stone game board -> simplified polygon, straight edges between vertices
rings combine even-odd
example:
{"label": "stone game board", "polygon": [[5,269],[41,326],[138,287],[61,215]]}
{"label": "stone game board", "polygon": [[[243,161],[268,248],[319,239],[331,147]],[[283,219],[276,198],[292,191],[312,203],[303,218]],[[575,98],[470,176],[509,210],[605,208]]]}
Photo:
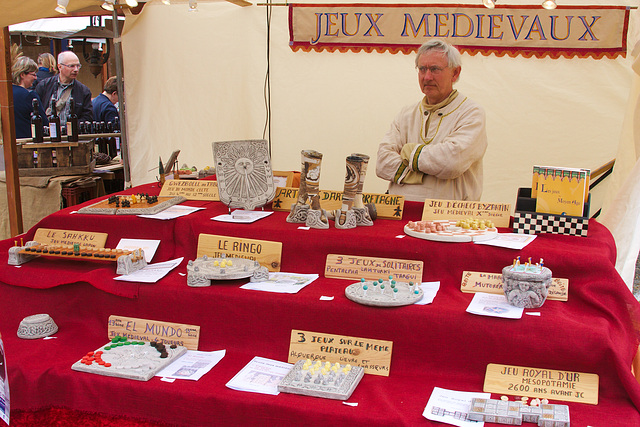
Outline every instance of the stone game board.
{"label": "stone game board", "polygon": [[[372,306],[388,307],[411,305],[423,298],[424,293],[420,286],[403,282],[397,282],[394,289],[391,285],[391,280],[381,282],[377,282],[374,287],[374,281],[357,282],[348,286],[345,290],[345,296],[349,299],[360,304]],[[367,287],[366,291],[363,286]],[[397,288],[397,292],[393,291]]]}
{"label": "stone game board", "polygon": [[[88,206],[79,209],[77,213],[86,214],[119,215],[152,215],[163,211],[172,206],[183,202],[187,200],[184,196],[166,197],[160,197],[159,195],[157,203],[149,204],[145,199],[128,207],[115,207],[115,204],[111,203],[106,199]],[[126,198],[130,196],[116,196],[122,199]]]}
{"label": "stone game board", "polygon": [[188,348],[181,346],[165,346],[160,344],[138,341],[132,341],[117,337],[109,343],[93,351],[88,352],[83,358],[73,364],[71,368],[76,371],[129,379],[141,381],[147,381],[186,352]]}
{"label": "stone game board", "polygon": [[318,361],[314,362],[307,360],[298,360],[290,371],[281,381],[278,386],[278,390],[282,392],[339,400],[348,400],[364,375],[364,369],[358,366],[342,365],[339,363],[331,364],[329,361],[324,364]]}
{"label": "stone game board", "polygon": [[205,255],[202,257],[188,262],[187,267],[187,285],[194,287],[202,287],[211,285],[211,280],[231,280],[245,278],[253,276],[261,267],[260,262],[243,258],[227,257],[225,256],[212,258]]}
{"label": "stone game board", "polygon": [[461,227],[456,226],[457,220],[435,220],[429,222],[438,223],[444,226],[444,230],[433,232],[424,232],[413,230],[409,224],[405,225],[404,232],[410,236],[427,240],[442,242],[469,242],[490,240],[498,236],[498,232],[497,228],[493,227],[480,230],[465,229]]}

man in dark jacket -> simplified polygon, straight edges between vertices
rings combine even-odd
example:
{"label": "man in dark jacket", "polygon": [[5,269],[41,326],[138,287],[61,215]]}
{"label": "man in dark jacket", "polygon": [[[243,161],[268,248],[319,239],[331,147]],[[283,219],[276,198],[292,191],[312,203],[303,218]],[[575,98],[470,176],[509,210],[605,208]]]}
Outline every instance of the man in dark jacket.
{"label": "man in dark jacket", "polygon": [[67,118],[70,114],[69,108],[69,99],[72,97],[75,103],[75,112],[78,117],[79,121],[93,121],[93,115],[91,97],[91,93],[88,87],[76,80],[79,71],[81,67],[78,57],[71,51],[64,51],[58,55],[58,67],[59,73],[38,83],[36,90],[46,109],[48,115],[51,111],[51,101],[53,97],[56,101],[56,110],[60,118],[61,123],[66,123]]}
{"label": "man in dark jacket", "polygon": [[106,82],[104,87],[104,91],[93,100],[93,113],[94,121],[108,123],[113,123],[119,116],[117,108],[115,106],[119,99],[117,89],[117,77],[114,76],[109,78]]}

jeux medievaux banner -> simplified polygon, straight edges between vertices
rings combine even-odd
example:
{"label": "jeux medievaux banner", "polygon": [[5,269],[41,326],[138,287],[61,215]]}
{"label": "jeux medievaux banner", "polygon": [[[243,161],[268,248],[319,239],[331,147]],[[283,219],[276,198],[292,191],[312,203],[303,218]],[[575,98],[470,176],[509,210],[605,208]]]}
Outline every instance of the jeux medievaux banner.
{"label": "jeux medievaux banner", "polygon": [[572,57],[613,58],[626,55],[629,18],[629,8],[624,6],[560,6],[550,11],[538,6],[497,6],[493,10],[480,5],[467,5],[347,4],[289,4],[290,47],[295,51],[301,49],[305,51],[353,51],[407,53],[413,52],[425,41],[431,38],[441,38],[456,46],[461,52],[532,57]]}

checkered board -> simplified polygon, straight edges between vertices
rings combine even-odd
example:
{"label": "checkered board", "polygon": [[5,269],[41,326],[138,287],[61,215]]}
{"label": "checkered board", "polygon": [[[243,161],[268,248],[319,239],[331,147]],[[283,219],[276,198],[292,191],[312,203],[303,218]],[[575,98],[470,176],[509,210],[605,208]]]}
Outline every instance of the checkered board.
{"label": "checkered board", "polygon": [[434,220],[433,222],[441,223],[445,225],[445,230],[427,233],[413,230],[406,224],[403,231],[408,235],[427,240],[443,242],[464,242],[483,241],[490,240],[496,237],[498,233],[497,228],[493,227],[480,230],[465,229],[461,227],[456,226],[457,220]]}
{"label": "checkered board", "polygon": [[540,234],[544,233],[555,234],[562,234],[586,237],[588,230],[588,218],[546,214],[526,212],[518,212],[516,211],[514,215],[513,229],[514,233],[527,234]]}

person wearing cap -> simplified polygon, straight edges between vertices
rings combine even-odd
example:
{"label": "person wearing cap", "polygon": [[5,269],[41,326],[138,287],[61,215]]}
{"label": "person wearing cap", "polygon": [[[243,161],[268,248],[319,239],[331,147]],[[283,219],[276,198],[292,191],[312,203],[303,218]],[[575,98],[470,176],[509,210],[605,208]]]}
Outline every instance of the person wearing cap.
{"label": "person wearing cap", "polygon": [[487,147],[485,111],[476,103],[453,88],[461,73],[461,56],[458,50],[444,41],[433,39],[423,44],[418,50],[415,61],[419,84],[424,97],[419,101],[403,108],[394,120],[379,146],[377,157],[376,172],[378,177],[389,181],[388,193],[405,196],[405,200],[424,202],[425,198],[456,200],[479,200],[482,194],[483,182],[483,169],[482,160]]}

